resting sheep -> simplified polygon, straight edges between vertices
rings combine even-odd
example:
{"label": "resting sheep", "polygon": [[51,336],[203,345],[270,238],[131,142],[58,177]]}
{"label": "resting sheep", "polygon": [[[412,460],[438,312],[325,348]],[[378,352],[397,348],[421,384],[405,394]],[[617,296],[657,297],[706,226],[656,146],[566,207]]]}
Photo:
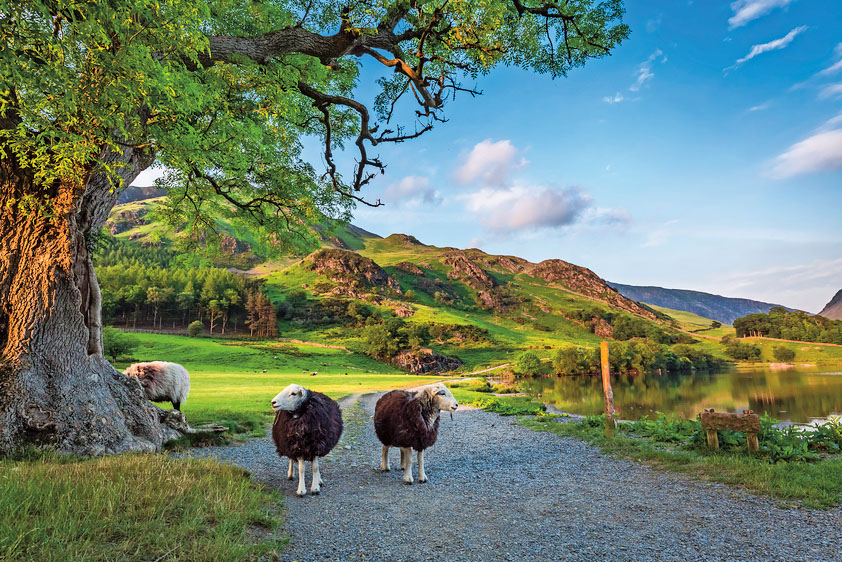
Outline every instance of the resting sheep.
{"label": "resting sheep", "polygon": [[289,457],[288,480],[293,478],[293,459],[298,461],[299,480],[297,493],[300,497],[306,495],[305,474],[305,461],[311,461],[313,476],[310,492],[319,495],[322,482],[319,470],[318,458],[327,455],[339,441],[343,430],[343,422],[338,404],[324,394],[306,389],[296,384],[291,384],[272,399],[271,404],[276,413],[272,431],[272,436],[279,456]]}
{"label": "resting sheep", "polygon": [[395,390],[387,393],[378,400],[375,407],[374,424],[376,435],[383,445],[382,452],[381,470],[389,472],[388,454],[389,448],[393,446],[401,448],[401,468],[405,471],[403,479],[406,484],[413,484],[412,467],[412,449],[417,450],[418,464],[418,479],[420,483],[428,482],[424,467],[424,450],[434,444],[437,439],[441,411],[455,411],[459,405],[449,390],[443,384],[439,383],[412,390]]}
{"label": "resting sheep", "polygon": [[153,402],[170,401],[175,409],[180,411],[180,406],[187,398],[190,388],[190,381],[188,372],[182,365],[161,361],[136,363],[129,366],[123,374],[138,379],[148,399]]}

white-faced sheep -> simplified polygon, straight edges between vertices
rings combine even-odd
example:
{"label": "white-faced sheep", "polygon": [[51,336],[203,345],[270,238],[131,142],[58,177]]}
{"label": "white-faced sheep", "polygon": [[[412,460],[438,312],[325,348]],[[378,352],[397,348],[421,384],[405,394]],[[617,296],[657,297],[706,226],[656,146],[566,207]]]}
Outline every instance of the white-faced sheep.
{"label": "white-faced sheep", "polygon": [[293,460],[297,460],[299,473],[297,496],[304,496],[306,492],[304,462],[309,461],[312,465],[313,478],[310,492],[314,494],[319,494],[322,481],[320,476],[318,458],[327,455],[339,441],[343,430],[343,422],[338,404],[324,394],[307,389],[295,384],[291,384],[274,397],[271,403],[276,415],[272,430],[272,436],[279,456],[289,457],[288,479],[292,479],[293,471]]}
{"label": "white-faced sheep", "polygon": [[161,361],[155,361],[131,364],[124,373],[129,377],[137,378],[143,388],[147,398],[152,402],[171,401],[175,410],[180,410],[180,406],[187,398],[190,388],[190,381],[188,372],[182,365]]}
{"label": "white-faced sheep", "polygon": [[455,411],[458,407],[458,403],[448,389],[443,384],[439,383],[412,390],[395,390],[385,394],[375,403],[374,424],[376,435],[383,445],[382,452],[381,470],[389,472],[388,451],[392,446],[401,448],[401,468],[405,471],[403,479],[406,484],[413,484],[412,467],[412,450],[417,450],[418,466],[418,479],[421,483],[428,481],[424,468],[424,450],[434,444],[437,439],[441,411]]}

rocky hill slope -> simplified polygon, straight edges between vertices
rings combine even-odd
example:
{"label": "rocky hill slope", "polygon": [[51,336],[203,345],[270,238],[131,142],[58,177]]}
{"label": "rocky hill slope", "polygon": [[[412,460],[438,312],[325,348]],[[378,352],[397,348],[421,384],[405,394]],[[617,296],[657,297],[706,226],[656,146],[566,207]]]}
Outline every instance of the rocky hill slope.
{"label": "rocky hill slope", "polygon": [[822,310],[818,315],[835,320],[842,320],[842,290],[839,290],[827,305]]}

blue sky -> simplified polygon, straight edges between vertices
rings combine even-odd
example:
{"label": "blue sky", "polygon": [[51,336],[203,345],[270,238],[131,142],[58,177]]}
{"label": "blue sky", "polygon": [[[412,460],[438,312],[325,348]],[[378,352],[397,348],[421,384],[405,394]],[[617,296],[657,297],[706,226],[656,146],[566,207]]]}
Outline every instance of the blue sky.
{"label": "blue sky", "polygon": [[838,0],[626,1],[626,21],[633,35],[609,56],[556,80],[515,69],[500,69],[476,82],[484,95],[458,98],[448,106],[449,122],[414,141],[378,150],[389,168],[365,193],[369,200],[381,199],[387,206],[375,209],[358,208],[353,223],[382,235],[403,231],[438,246],[477,247],[489,253],[518,255],[534,261],[556,257],[591,269],[604,278],[621,283],[691,289],[768,301],[816,312],[842,287],[842,6]]}

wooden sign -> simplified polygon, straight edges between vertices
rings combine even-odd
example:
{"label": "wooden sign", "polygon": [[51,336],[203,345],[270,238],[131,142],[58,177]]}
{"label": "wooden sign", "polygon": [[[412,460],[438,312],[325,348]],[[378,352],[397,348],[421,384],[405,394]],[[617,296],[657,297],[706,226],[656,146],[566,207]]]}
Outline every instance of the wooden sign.
{"label": "wooden sign", "polygon": [[718,439],[717,430],[729,430],[745,432],[747,436],[748,447],[750,451],[755,451],[759,450],[759,444],[757,436],[760,430],[760,425],[759,416],[750,410],[744,410],[743,414],[717,413],[712,409],[706,409],[700,416],[702,428],[706,430],[707,435],[708,445],[714,450],[718,450],[719,446]]}

